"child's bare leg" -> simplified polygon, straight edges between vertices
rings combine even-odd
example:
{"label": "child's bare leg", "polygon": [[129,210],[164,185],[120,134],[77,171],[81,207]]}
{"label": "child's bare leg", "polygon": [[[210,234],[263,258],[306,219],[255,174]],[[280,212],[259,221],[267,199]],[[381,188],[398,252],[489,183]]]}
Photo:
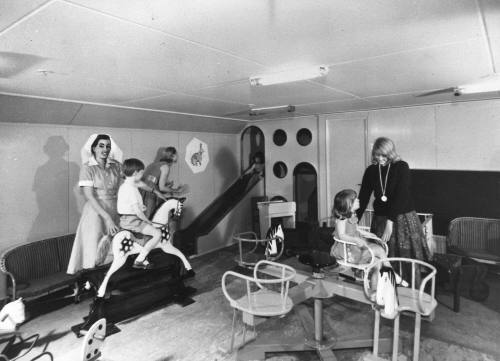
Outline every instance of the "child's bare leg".
{"label": "child's bare leg", "polygon": [[370,278],[370,289],[375,290],[376,290],[378,282],[378,278],[380,273],[380,264],[377,264],[377,265],[372,268],[371,267],[370,273],[371,271]]}
{"label": "child's bare leg", "polygon": [[152,236],[152,238],[146,243],[136,259],[136,262],[144,262],[145,259],[148,253],[158,245],[161,239],[161,230],[152,226],[152,225],[147,224],[144,228],[141,233]]}

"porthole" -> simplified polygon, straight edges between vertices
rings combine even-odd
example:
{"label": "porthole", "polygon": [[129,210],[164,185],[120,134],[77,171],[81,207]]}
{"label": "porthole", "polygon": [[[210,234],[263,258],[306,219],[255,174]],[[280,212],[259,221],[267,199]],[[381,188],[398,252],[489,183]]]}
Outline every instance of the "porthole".
{"label": "porthole", "polygon": [[276,162],[273,167],[273,171],[274,175],[278,178],[284,178],[287,174],[288,170],[286,165],[284,162],[280,161],[278,162]]}
{"label": "porthole", "polygon": [[278,129],[274,132],[273,137],[273,141],[277,146],[281,146],[285,144],[287,140],[287,135],[285,131],[281,129]]}
{"label": "porthole", "polygon": [[297,133],[297,141],[300,145],[305,146],[310,144],[312,140],[312,134],[310,130],[306,128],[301,128]]}

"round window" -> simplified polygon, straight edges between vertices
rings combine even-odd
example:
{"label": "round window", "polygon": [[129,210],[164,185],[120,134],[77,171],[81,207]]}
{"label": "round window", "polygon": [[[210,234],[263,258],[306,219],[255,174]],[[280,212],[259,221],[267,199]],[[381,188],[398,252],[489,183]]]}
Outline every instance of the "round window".
{"label": "round window", "polygon": [[287,140],[287,135],[285,131],[281,129],[279,129],[275,131],[273,135],[273,141],[276,145],[281,146],[285,144]]}
{"label": "round window", "polygon": [[297,141],[300,145],[305,146],[310,144],[312,140],[312,134],[310,130],[306,128],[301,128],[297,133]]}
{"label": "round window", "polygon": [[287,174],[288,169],[285,163],[281,161],[277,162],[276,162],[273,167],[273,172],[276,177],[280,178],[284,178]]}

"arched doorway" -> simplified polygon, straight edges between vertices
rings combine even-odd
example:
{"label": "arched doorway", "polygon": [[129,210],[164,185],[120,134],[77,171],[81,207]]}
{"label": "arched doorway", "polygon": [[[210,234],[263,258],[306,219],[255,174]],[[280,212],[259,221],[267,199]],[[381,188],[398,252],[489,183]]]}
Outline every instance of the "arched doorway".
{"label": "arched doorway", "polygon": [[318,224],[318,216],[317,173],[314,167],[310,163],[305,162],[297,164],[293,172],[293,178],[294,200],[296,203],[296,221],[311,224]]}
{"label": "arched doorway", "polygon": [[253,158],[256,153],[261,152],[264,156],[265,150],[264,133],[258,127],[254,126],[248,126],[243,132],[241,136],[241,171],[242,173],[246,170],[251,166],[253,162]]}

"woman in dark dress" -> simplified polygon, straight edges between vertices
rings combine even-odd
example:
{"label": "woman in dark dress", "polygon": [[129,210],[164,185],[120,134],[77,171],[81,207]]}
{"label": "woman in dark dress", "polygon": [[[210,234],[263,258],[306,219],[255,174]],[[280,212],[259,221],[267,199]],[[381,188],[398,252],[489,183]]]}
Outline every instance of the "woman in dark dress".
{"label": "woman in dark dress", "polygon": [[393,141],[383,136],[375,140],[372,150],[372,164],[365,170],[359,195],[360,207],[357,212],[358,220],[361,218],[369,202],[372,192],[375,198],[373,203],[374,215],[371,226],[371,231],[389,244],[389,257],[402,257],[429,261],[430,253],[423,231],[421,223],[415,210],[414,201],[410,189],[410,170],[408,164],[400,158],[396,151]]}

